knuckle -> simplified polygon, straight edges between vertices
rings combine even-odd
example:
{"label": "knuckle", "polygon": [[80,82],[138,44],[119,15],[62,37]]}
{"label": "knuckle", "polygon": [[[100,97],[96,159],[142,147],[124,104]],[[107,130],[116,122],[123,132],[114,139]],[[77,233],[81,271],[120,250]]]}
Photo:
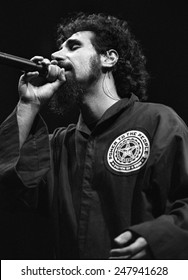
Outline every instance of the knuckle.
{"label": "knuckle", "polygon": [[46,58],[45,57],[42,61],[42,63],[49,65],[51,64],[50,60]]}

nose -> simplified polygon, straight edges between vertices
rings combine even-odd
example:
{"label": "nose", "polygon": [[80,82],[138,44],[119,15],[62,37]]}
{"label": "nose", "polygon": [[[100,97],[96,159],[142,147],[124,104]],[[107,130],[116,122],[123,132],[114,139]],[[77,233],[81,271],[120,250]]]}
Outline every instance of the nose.
{"label": "nose", "polygon": [[57,51],[51,54],[51,59],[54,60],[59,61],[60,60],[64,60],[65,59],[65,55],[63,50],[58,50],[60,51]]}

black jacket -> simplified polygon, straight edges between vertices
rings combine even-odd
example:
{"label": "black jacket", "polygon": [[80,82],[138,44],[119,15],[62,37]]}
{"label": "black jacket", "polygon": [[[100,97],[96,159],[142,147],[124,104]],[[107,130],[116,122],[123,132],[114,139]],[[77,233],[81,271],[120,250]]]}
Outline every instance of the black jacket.
{"label": "black jacket", "polygon": [[31,209],[40,209],[39,213],[44,212],[49,213],[50,228],[56,229],[50,242],[54,249],[54,257],[63,259],[106,259],[109,255],[109,251],[113,246],[113,239],[127,229],[146,238],[154,259],[188,259],[188,130],[185,124],[173,110],[164,105],[139,102],[133,94],[129,100],[123,99],[108,109],[91,132],[80,117],[77,125],[70,125],[66,128],[57,129],[53,135],[50,148],[47,129],[42,119],[35,124],[27,141],[19,152],[18,131],[15,115],[11,115],[4,123],[1,128],[2,146],[0,157],[0,166],[3,185],[10,186],[10,174],[16,178],[19,191],[15,191],[20,204],[24,204]]}

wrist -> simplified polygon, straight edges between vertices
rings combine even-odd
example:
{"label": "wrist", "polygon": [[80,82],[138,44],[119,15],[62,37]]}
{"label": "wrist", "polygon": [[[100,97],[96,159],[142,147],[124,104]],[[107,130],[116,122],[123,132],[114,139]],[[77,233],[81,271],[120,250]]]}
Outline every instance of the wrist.
{"label": "wrist", "polygon": [[35,106],[36,104],[36,108],[38,105],[40,108],[40,100],[39,102],[38,98],[32,99],[28,99],[28,97],[22,96],[21,96],[19,101],[21,104],[30,105],[28,106],[32,105]]}
{"label": "wrist", "polygon": [[38,100],[34,101],[34,100],[31,101],[27,99],[22,97],[22,99],[21,97],[18,103],[18,108],[22,108],[24,111],[29,109],[29,111],[31,110],[33,111],[37,111],[37,113],[40,109],[41,105],[39,101]]}
{"label": "wrist", "polygon": [[38,113],[39,113],[40,107],[38,104],[32,103],[26,103],[21,100],[20,100],[17,105],[17,119],[19,131],[19,137],[20,149],[27,138],[30,132],[31,128]]}
{"label": "wrist", "polygon": [[35,116],[39,113],[40,109],[40,104],[33,102],[24,102],[23,100],[19,100],[19,101],[17,105],[17,114],[18,118],[31,118],[31,119],[35,118]]}

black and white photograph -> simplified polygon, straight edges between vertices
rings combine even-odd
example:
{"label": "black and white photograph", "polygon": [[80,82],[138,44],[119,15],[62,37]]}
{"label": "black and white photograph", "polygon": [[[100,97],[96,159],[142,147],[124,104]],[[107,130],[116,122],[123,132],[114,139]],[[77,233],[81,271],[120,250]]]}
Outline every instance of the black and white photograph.
{"label": "black and white photograph", "polygon": [[188,260],[188,71],[187,54],[188,48],[188,30],[187,9],[182,1],[153,1],[149,0],[101,1],[96,0],[84,1],[39,1],[21,0],[19,1],[6,1],[0,11],[0,82],[1,86],[0,103],[0,248],[1,260]]}

